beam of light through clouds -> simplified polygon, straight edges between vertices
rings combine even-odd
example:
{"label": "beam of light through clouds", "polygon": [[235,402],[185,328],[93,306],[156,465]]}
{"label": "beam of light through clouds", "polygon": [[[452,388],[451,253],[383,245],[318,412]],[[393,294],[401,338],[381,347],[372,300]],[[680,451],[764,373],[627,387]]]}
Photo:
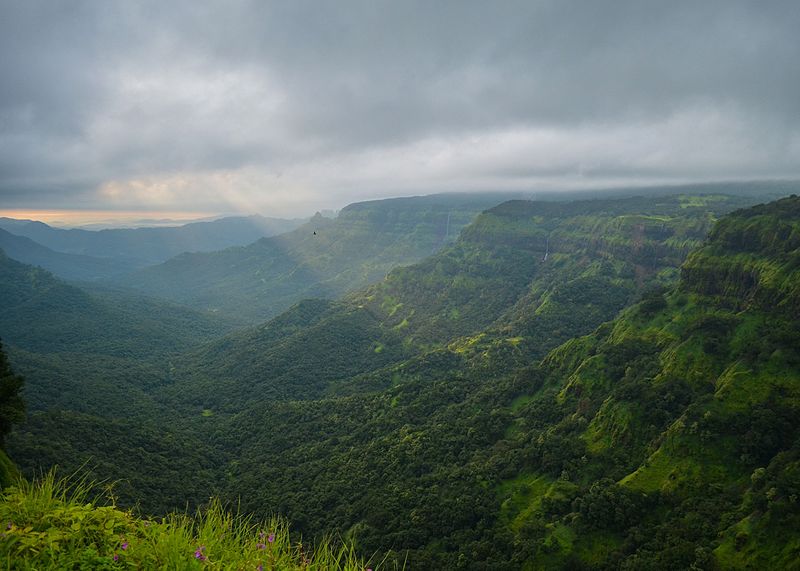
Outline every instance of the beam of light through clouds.
{"label": "beam of light through clouds", "polygon": [[234,210],[296,216],[366,198],[457,190],[527,190],[706,180],[800,177],[800,3],[793,1],[643,1],[405,2],[117,1],[55,2],[6,0],[0,8],[0,208],[56,208],[218,212]]}

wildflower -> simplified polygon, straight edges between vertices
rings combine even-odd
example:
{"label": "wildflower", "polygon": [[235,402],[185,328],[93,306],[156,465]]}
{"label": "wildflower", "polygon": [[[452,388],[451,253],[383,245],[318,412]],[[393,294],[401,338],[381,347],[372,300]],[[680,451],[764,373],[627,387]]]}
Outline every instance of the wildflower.
{"label": "wildflower", "polygon": [[258,570],[256,571],[263,571],[264,567],[263,568],[263,564],[259,564],[256,569]]}
{"label": "wildflower", "polygon": [[121,545],[121,549],[124,550],[126,550],[128,547],[128,542],[124,541]]}
{"label": "wildflower", "polygon": [[204,561],[207,559],[203,552],[205,550],[205,546],[200,546],[195,552],[194,557],[199,560]]}
{"label": "wildflower", "polygon": [[257,546],[258,549],[262,550],[266,548],[266,545],[263,543],[258,543]]}
{"label": "wildflower", "polygon": [[270,533],[267,539],[269,543],[273,543],[275,539],[275,535],[274,533]]}
{"label": "wildflower", "polygon": [[267,534],[263,531],[260,531],[259,533],[259,537],[260,539],[264,539],[266,535]]}
{"label": "wildflower", "polygon": [[113,559],[114,561],[118,561],[119,560],[119,556],[118,554],[114,554]]}

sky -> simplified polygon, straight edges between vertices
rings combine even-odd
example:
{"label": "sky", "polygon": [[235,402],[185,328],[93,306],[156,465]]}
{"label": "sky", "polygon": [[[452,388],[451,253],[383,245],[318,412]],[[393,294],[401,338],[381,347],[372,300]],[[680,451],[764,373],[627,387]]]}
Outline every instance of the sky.
{"label": "sky", "polygon": [[450,191],[549,190],[700,181],[800,178],[800,1],[569,1],[284,1],[74,1],[0,0],[0,211],[60,211],[146,212],[151,216],[180,217],[182,213],[259,213],[271,216],[298,216],[364,199]]}

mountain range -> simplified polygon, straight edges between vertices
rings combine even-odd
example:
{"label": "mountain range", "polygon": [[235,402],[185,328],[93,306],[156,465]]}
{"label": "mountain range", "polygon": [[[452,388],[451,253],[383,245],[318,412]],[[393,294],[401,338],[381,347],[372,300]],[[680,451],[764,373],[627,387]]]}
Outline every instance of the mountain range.
{"label": "mountain range", "polygon": [[[86,464],[94,477],[119,480],[119,500],[151,514],[203,503],[212,494],[237,503],[246,514],[285,514],[307,538],[337,531],[359,550],[412,569],[555,569],[792,568],[800,549],[800,436],[795,425],[800,406],[800,288],[800,198],[793,196],[757,206],[759,193],[678,194],[565,201],[514,200],[480,207],[440,203],[440,198],[352,205],[333,220],[317,218],[283,236],[211,254],[184,255],[139,273],[132,284],[150,296],[165,294],[169,302],[114,288],[85,290],[63,283],[45,271],[0,257],[3,310],[0,327],[12,364],[27,377],[28,421],[9,438],[8,452],[26,474],[56,464],[69,471]],[[259,304],[255,283],[266,284],[273,301]]]}
{"label": "mountain range", "polygon": [[[178,226],[93,230],[56,228],[38,221],[0,218],[0,229],[19,237],[27,238],[54,252],[85,257],[82,262],[78,258],[68,257],[46,269],[71,280],[76,273],[80,280],[107,276],[161,262],[182,252],[219,250],[227,247],[247,244],[260,238],[286,232],[303,224],[303,219],[287,220],[254,215],[222,218],[217,220],[190,223]],[[43,261],[47,262],[53,255],[48,253],[49,258],[42,258],[40,252],[27,254],[23,262],[37,264]],[[90,265],[85,275],[77,272],[92,262],[103,269],[106,273],[100,273]],[[70,271],[69,264],[71,260],[76,262]],[[24,251],[18,247],[16,251],[22,256]],[[6,249],[5,240],[2,247]]]}
{"label": "mountain range", "polygon": [[317,215],[294,231],[259,240],[246,246],[207,253],[187,253],[124,277],[124,284],[141,292],[171,300],[197,309],[214,311],[240,319],[243,323],[254,324],[277,315],[301,299],[318,297],[333,298],[381,279],[394,267],[417,262],[455,240],[460,230],[480,212],[502,201],[503,194],[470,194],[436,195],[363,202],[346,206],[334,220]]}

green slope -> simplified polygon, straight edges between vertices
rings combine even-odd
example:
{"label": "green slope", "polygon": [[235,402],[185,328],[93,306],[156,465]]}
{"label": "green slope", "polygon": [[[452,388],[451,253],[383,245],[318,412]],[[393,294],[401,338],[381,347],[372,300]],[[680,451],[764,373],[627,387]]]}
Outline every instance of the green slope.
{"label": "green slope", "polygon": [[[59,280],[46,271],[13,261],[0,253],[0,333],[16,371],[26,376],[25,396],[30,415],[9,440],[13,458],[20,451],[19,467],[31,477],[45,466],[59,465],[68,473],[81,468],[101,480],[112,474],[121,481],[118,489],[121,496],[151,512],[163,511],[188,503],[195,505],[205,500],[213,490],[213,462],[203,451],[203,442],[190,434],[174,434],[161,420],[169,417],[170,407],[152,396],[153,387],[170,382],[169,356],[231,330],[231,326],[218,318],[139,296],[114,292],[93,295]],[[125,475],[132,472],[136,487],[135,494]]]}
{"label": "green slope", "polygon": [[[483,212],[451,246],[413,266],[394,269],[382,282],[330,304],[302,304],[274,322],[204,347],[176,362],[175,383],[165,391],[172,399],[191,393],[190,402],[234,410],[276,398],[302,399],[387,387],[417,368],[416,358],[426,361],[444,360],[448,367],[476,366],[490,369],[494,375],[530,361],[572,336],[587,333],[635,299],[645,288],[675,280],[678,266],[693,244],[699,244],[717,216],[736,207],[743,199],[719,195],[694,202],[687,197],[632,198],[561,203],[516,201]],[[277,326],[287,320],[298,326],[290,329]],[[313,306],[323,313],[311,315],[307,310]]]}
{"label": "green slope", "polygon": [[396,270],[375,288],[373,305],[389,310],[388,323],[397,326],[406,321],[410,335],[422,342],[437,342],[483,330],[499,319],[510,336],[525,335],[532,322],[542,318],[560,299],[571,298],[585,305],[609,303],[619,309],[643,284],[654,281],[666,283],[675,278],[675,270],[692,247],[700,243],[717,217],[749,201],[729,196],[712,196],[696,203],[686,195],[653,198],[631,198],[553,203],[549,202],[511,201],[489,210],[466,229],[454,247],[415,266]]}
{"label": "green slope", "polygon": [[59,280],[46,271],[11,260],[0,252],[0,336],[6,344],[12,360],[20,372],[28,378],[26,393],[30,407],[35,410],[55,407],[114,416],[130,416],[135,413],[153,416],[152,399],[145,394],[147,387],[169,379],[168,356],[231,330],[230,325],[214,317],[138,296],[115,294],[93,295]]}
{"label": "green slope", "polygon": [[[173,359],[164,380],[142,390],[168,410],[174,448],[156,448],[178,456],[182,446],[197,446],[209,461],[202,472],[183,475],[195,495],[212,486],[250,512],[280,511],[309,536],[336,529],[354,539],[363,553],[382,552],[402,562],[407,549],[409,568],[684,568],[714,564],[786,567],[793,556],[795,517],[797,328],[790,310],[796,302],[796,249],[787,248],[796,232],[795,199],[741,212],[720,221],[706,245],[702,240],[715,219],[749,199],[685,196],[662,199],[506,204],[481,215],[455,243],[415,266],[395,270],[382,282],[337,302],[305,301],[259,328],[243,331]],[[49,437],[48,462],[58,462],[61,445],[83,458],[99,445],[80,446],[81,430],[62,429],[69,420],[46,422],[41,422],[11,444],[27,470],[33,465],[35,443]],[[128,467],[131,499],[159,485]],[[597,329],[645,291],[643,302]],[[160,419],[153,419],[141,429],[158,430]],[[748,254],[740,244],[760,244]],[[789,226],[770,239],[771,230]]]}
{"label": "green slope", "polygon": [[[176,360],[173,382],[156,390],[161,398],[184,412],[186,429],[208,435],[209,449],[225,458],[224,477],[230,498],[243,497],[248,511],[276,506],[308,534],[334,528],[360,535],[363,550],[384,549],[390,544],[410,549],[415,566],[450,565],[453,557],[476,550],[486,561],[511,562],[513,534],[497,534],[500,499],[491,491],[502,479],[523,472],[520,446],[507,438],[524,432],[525,426],[514,420],[517,411],[537,410],[548,418],[561,418],[558,404],[518,399],[526,384],[542,377],[541,372],[514,369],[531,364],[565,339],[592,330],[653,284],[676,282],[679,265],[693,244],[699,244],[716,216],[735,207],[737,201],[724,197],[702,200],[676,197],[660,200],[589,201],[569,204],[517,203],[490,210],[479,217],[451,247],[417,265],[392,271],[384,282],[338,302],[304,302],[258,329],[241,332]],[[556,439],[549,455],[571,450]],[[345,466],[359,468],[345,480],[339,476]],[[557,480],[563,468],[543,480]],[[552,236],[546,261],[547,235]]]}
{"label": "green slope", "polygon": [[[790,568],[797,563],[800,436],[796,422],[800,409],[800,326],[796,320],[797,284],[800,277],[800,199],[794,197],[729,215],[716,226],[707,244],[692,254],[683,267],[680,285],[665,296],[653,296],[586,338],[571,342],[547,356],[539,372],[546,380],[516,415],[516,441],[522,448],[521,470],[527,482],[551,482],[527,495],[511,482],[498,488],[506,509],[504,519],[515,533],[515,542],[527,545],[530,568],[545,568],[579,563],[603,567],[642,568]],[[554,486],[569,482],[570,488],[563,501],[555,504],[545,501]],[[536,412],[546,405],[559,411],[553,421],[537,428]]]}
{"label": "green slope", "polygon": [[[730,223],[749,216],[742,212],[719,224],[712,240],[686,261],[683,280],[666,294],[655,291],[617,321],[551,351],[541,364],[505,373],[507,364],[483,366],[466,340],[450,346],[467,351],[467,356],[439,349],[372,373],[388,380],[389,389],[307,402],[263,400],[253,393],[252,404],[232,417],[210,418],[218,447],[232,452],[227,471],[231,497],[246,496],[245,509],[256,511],[264,504],[277,505],[306,531],[337,528],[354,534],[365,551],[406,548],[413,568],[457,568],[459,559],[476,568],[556,568],[585,566],[603,568],[703,568],[727,556],[739,564],[786,566],[792,548],[773,554],[750,536],[767,537],[781,526],[792,526],[796,432],[797,350],[800,331],[785,307],[793,300],[789,284],[796,283],[791,261],[783,262],[787,298],[772,297],[776,311],[766,318],[755,305],[743,312],[729,308],[739,300],[700,294],[689,269],[716,247],[716,235]],[[763,466],[762,499],[768,493],[783,515],[767,517],[771,527],[754,529],[748,509],[752,477]],[[732,378],[745,382],[729,409],[718,401]],[[754,555],[729,554],[720,533]],[[785,254],[762,250],[763,263],[771,266]],[[776,205],[784,215],[797,200]],[[749,373],[763,357],[764,373]],[[765,216],[764,228],[774,228],[776,219]],[[756,323],[773,325],[772,332],[761,331]],[[410,319],[402,330],[417,331]],[[494,328],[515,327],[493,320]],[[770,285],[774,272],[758,283]],[[783,543],[790,546],[793,536],[784,534]]]}

